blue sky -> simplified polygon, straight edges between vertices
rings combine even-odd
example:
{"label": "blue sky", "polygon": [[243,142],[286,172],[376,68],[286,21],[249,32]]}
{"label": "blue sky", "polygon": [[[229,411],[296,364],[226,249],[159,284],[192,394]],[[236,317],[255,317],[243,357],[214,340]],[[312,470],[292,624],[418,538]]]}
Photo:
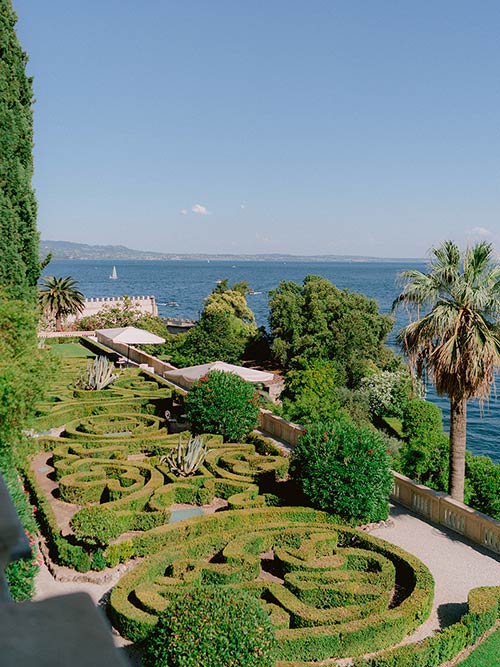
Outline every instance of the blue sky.
{"label": "blue sky", "polygon": [[500,240],[500,128],[497,115],[500,108],[500,4],[497,0],[465,1],[273,0],[84,0],[12,0],[19,19],[16,31],[30,58],[28,70],[35,78],[35,185],[39,207],[39,227],[43,238],[102,244],[123,244],[139,249],[169,252],[335,254],[355,254],[394,257],[422,257],[433,244],[450,237],[463,244],[476,239]]}

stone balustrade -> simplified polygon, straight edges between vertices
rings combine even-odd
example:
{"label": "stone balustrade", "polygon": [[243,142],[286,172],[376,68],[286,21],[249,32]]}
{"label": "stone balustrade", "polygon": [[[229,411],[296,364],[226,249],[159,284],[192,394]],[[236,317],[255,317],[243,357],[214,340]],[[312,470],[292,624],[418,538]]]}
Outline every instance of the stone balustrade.
{"label": "stone balustrade", "polygon": [[293,448],[297,445],[300,436],[304,430],[300,425],[292,423],[274,414],[269,410],[261,409],[258,417],[259,427],[261,430],[265,431],[274,437],[285,442]]}

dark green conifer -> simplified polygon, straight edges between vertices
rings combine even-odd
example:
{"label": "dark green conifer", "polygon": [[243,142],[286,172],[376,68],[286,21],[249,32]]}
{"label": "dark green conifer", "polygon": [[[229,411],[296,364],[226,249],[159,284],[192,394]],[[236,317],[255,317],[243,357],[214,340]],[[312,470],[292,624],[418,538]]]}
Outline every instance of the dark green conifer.
{"label": "dark green conifer", "polygon": [[32,80],[26,74],[27,57],[20,46],[15,30],[16,17],[10,0],[0,0],[0,284],[10,289],[18,296],[36,286],[40,274],[39,251],[39,239],[36,227],[36,203],[31,183],[33,171],[32,149],[33,145],[32,90]]}

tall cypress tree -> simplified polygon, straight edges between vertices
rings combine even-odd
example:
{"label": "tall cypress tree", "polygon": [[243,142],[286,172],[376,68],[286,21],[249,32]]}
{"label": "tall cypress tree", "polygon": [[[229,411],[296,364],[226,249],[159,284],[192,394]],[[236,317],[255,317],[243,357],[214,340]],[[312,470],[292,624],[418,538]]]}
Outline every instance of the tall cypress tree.
{"label": "tall cypress tree", "polygon": [[27,57],[20,45],[14,28],[17,19],[10,0],[0,0],[0,285],[17,295],[32,293],[40,274],[39,251],[39,239],[36,227],[36,203],[31,183],[33,168],[32,148],[33,144],[33,128],[32,105],[33,100],[32,81],[26,74]]}

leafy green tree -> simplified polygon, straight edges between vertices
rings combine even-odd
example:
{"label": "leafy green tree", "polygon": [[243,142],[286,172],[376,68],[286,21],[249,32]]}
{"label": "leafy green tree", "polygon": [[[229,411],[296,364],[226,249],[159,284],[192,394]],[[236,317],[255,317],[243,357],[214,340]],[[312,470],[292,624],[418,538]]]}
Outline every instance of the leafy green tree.
{"label": "leafy green tree", "polygon": [[273,337],[273,353],[286,370],[293,368],[307,368],[313,360],[334,361],[337,368],[339,385],[358,386],[362,377],[371,371],[395,366],[394,355],[383,343],[392,326],[392,318],[379,314],[377,303],[363,295],[339,289],[328,280],[318,276],[306,276],[302,287],[290,281],[281,282],[278,288],[270,292],[270,315],[269,320]]}
{"label": "leafy green tree", "polygon": [[45,277],[39,290],[39,302],[44,313],[51,317],[55,318],[56,331],[61,331],[63,319],[69,315],[76,315],[84,310],[84,296],[77,288],[77,282],[71,277],[60,278],[52,277]]}
{"label": "leafy green tree", "polygon": [[37,401],[43,395],[46,382],[45,375],[50,373],[51,363],[47,364],[49,356],[46,351],[38,350],[36,328],[37,315],[34,309],[28,308],[24,300],[4,299],[0,293],[0,446],[8,447],[16,441],[22,429],[26,427],[27,420],[34,411]]}
{"label": "leafy green tree", "polygon": [[239,442],[251,433],[257,423],[257,417],[259,410],[259,399],[258,394],[252,385],[241,378],[237,375],[220,371],[211,371],[194,385],[185,400],[186,414],[194,434],[210,433],[222,435],[224,442]]}
{"label": "leafy green tree", "polygon": [[309,427],[301,437],[293,453],[290,470],[292,475],[299,483],[304,493],[314,507],[357,522],[368,522],[386,519],[389,512],[388,500],[393,480],[389,465],[389,458],[383,438],[377,432],[365,427],[357,427],[349,420],[339,420],[334,422],[320,422]]}
{"label": "leafy green tree", "polygon": [[39,253],[39,238],[36,229],[36,204],[31,182],[33,171],[33,160],[32,156],[33,134],[32,104],[33,100],[32,82],[25,72],[27,57],[19,44],[15,30],[16,17],[10,0],[0,0],[0,217],[0,284],[16,297],[22,296],[25,290],[35,289],[40,272]]}
{"label": "leafy green tree", "polygon": [[261,335],[258,331],[253,313],[247,305],[245,295],[248,291],[248,285],[244,282],[236,283],[230,288],[226,279],[218,283],[215,288],[205,301],[204,308],[197,324],[184,336],[178,336],[176,341],[170,341],[165,350],[173,364],[180,366],[195,365],[219,360],[236,364],[240,363],[246,349],[253,344]]}
{"label": "leafy green tree", "polygon": [[183,338],[177,337],[179,342],[173,341],[170,357],[172,363],[178,366],[188,366],[201,364],[219,360],[236,364],[240,362],[246,347],[246,338],[241,335],[241,331],[234,318],[229,313],[223,312],[202,313],[200,319],[196,325],[187,332]]}
{"label": "leafy green tree", "polygon": [[434,382],[438,395],[448,395],[450,402],[450,445],[449,492],[455,500],[464,501],[467,400],[473,396],[484,400],[489,394],[495,371],[500,365],[500,336],[498,327],[500,312],[500,265],[493,261],[493,245],[482,241],[462,252],[453,241],[445,241],[441,246],[433,248],[428,273],[410,269],[401,273],[404,286],[393,307],[403,304],[409,307],[415,319],[399,332],[398,339],[413,368],[421,375],[425,372]]}

